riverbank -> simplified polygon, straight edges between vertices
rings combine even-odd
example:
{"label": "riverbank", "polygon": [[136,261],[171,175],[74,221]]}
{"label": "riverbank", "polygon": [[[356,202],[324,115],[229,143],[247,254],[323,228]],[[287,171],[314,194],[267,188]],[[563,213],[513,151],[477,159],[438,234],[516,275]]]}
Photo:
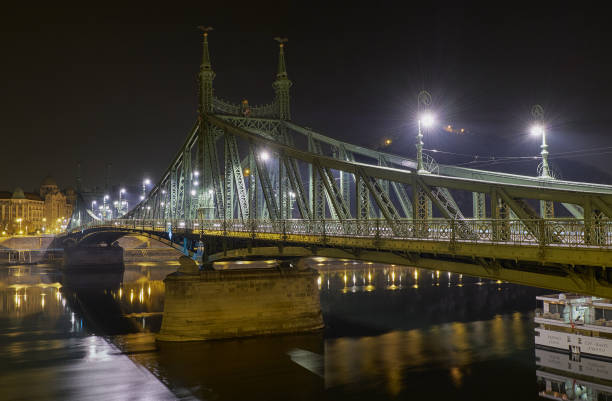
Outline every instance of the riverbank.
{"label": "riverbank", "polygon": [[[62,244],[57,242],[55,235],[43,235],[39,236],[24,236],[0,237],[0,265],[29,264],[52,263],[62,263],[64,255],[64,250]],[[169,261],[178,260],[182,253],[159,242],[143,236],[126,236],[117,241],[120,247],[124,248],[124,261],[129,262],[152,261]]]}

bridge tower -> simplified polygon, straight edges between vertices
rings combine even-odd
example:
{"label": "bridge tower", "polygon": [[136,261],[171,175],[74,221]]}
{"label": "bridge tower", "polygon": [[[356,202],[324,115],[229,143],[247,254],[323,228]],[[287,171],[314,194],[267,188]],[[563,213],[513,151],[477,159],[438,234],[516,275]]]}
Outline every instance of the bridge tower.
{"label": "bridge tower", "polygon": [[[290,90],[292,83],[288,77],[286,66],[284,50],[285,44],[289,39],[277,37],[275,39],[279,44],[279,49],[278,68],[275,80],[272,85],[275,93],[275,102],[277,110],[278,118],[283,121],[287,121],[291,119],[290,108]],[[285,165],[287,160],[281,156],[278,163],[278,201],[280,218],[287,219],[292,217],[290,203],[292,200],[289,194],[289,182],[287,174],[287,167],[292,167]],[[287,134],[285,125],[280,125],[280,135],[287,144],[290,144],[290,140]]]}
{"label": "bridge tower", "polygon": [[195,188],[196,194],[197,210],[203,210],[203,218],[214,218],[223,216],[215,216],[215,209],[214,207],[215,197],[218,201],[221,194],[217,193],[219,189],[214,183],[213,177],[214,175],[212,164],[218,162],[210,152],[216,153],[214,133],[211,125],[206,121],[205,114],[213,112],[213,81],[215,77],[215,72],[213,71],[209,52],[208,39],[208,34],[214,28],[210,27],[199,27],[203,32],[203,40],[202,59],[199,74],[199,136],[198,141],[196,167],[193,173],[196,177],[201,176],[201,185]]}

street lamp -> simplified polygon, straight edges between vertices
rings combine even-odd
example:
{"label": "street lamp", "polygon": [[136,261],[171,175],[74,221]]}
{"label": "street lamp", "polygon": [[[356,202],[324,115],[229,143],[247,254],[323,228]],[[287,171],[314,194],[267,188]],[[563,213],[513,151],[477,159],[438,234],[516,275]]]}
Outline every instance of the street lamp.
{"label": "street lamp", "polygon": [[126,190],[123,188],[121,188],[119,192],[119,200],[118,205],[119,203],[119,209],[118,207],[119,214],[123,214],[123,207],[122,209],[123,204],[122,195],[125,194]]}
{"label": "street lamp", "polygon": [[93,199],[91,209],[94,210],[95,206],[97,203],[97,202],[98,201],[94,200]]}
{"label": "street lamp", "polygon": [[540,178],[551,178],[549,165],[548,162],[548,146],[546,142],[546,128],[543,122],[544,112],[543,108],[539,105],[534,105],[531,112],[535,120],[536,121],[530,130],[530,133],[535,136],[541,136],[542,138],[541,148],[542,166],[542,170],[540,173]]}
{"label": "street lamp", "polygon": [[141,200],[144,200],[146,196],[146,186],[151,184],[149,179],[144,179],[143,182],[142,187],[142,191]]}
{"label": "street lamp", "polygon": [[435,121],[435,117],[428,109],[431,104],[431,95],[426,91],[421,91],[418,96],[418,130],[416,148],[417,146],[417,173],[427,173],[427,171],[424,167],[423,162],[423,157],[422,152],[424,143],[423,142],[423,130],[434,125]]}
{"label": "street lamp", "polygon": [[105,220],[107,217],[107,213],[108,207],[107,202],[109,199],[109,195],[104,195],[103,200],[103,213]]}

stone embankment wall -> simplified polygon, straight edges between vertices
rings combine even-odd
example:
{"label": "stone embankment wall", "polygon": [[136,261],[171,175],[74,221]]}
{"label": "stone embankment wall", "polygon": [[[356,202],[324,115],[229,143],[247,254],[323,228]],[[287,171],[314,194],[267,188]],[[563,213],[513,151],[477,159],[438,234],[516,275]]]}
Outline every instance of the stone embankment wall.
{"label": "stone embankment wall", "polygon": [[[49,235],[41,236],[26,236],[0,237],[0,265],[13,264],[44,263],[62,260],[63,256],[63,245],[57,242],[55,236]],[[142,236],[127,236],[119,239],[118,242],[119,246],[124,249],[123,258],[124,262],[157,261],[177,260],[183,253],[158,241]]]}
{"label": "stone embankment wall", "polygon": [[316,281],[318,274],[314,269],[276,269],[252,269],[217,271],[203,271],[195,274],[173,273],[165,279],[165,302],[162,328],[157,338],[161,341],[189,341],[219,339],[311,331],[324,327]]}

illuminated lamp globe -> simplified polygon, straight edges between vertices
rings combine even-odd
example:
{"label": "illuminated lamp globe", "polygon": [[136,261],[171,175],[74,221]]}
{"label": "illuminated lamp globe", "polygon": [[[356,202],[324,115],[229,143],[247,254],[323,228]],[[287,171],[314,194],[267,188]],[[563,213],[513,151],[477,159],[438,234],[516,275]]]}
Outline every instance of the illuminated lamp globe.
{"label": "illuminated lamp globe", "polygon": [[429,113],[425,113],[423,114],[422,114],[420,119],[421,123],[424,127],[430,127],[434,125],[435,121],[435,117],[433,114]]}
{"label": "illuminated lamp globe", "polygon": [[530,132],[532,135],[537,136],[542,135],[544,131],[544,127],[542,125],[536,124],[531,127]]}

